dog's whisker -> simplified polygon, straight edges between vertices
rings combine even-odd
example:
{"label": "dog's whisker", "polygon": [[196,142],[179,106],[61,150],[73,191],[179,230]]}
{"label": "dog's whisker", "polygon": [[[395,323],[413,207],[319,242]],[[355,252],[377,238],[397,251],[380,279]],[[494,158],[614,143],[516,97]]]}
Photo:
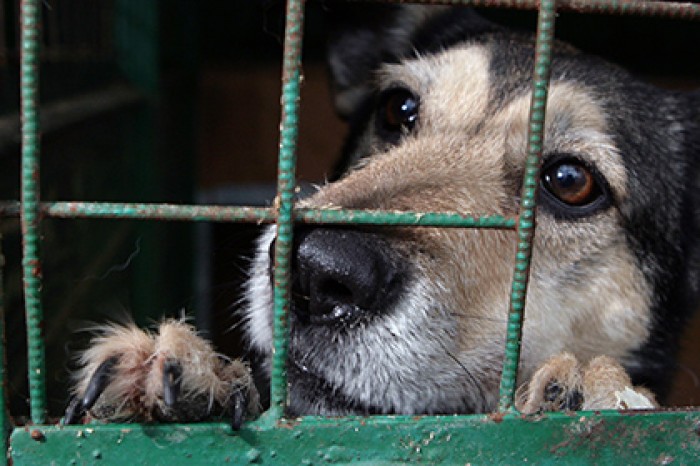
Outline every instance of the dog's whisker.
{"label": "dog's whisker", "polygon": [[481,385],[474,375],[472,373],[451,351],[447,349],[443,342],[439,342],[445,352],[453,361],[459,365],[463,372],[471,382],[471,384],[479,393],[478,400],[485,400],[486,398],[485,394]]}

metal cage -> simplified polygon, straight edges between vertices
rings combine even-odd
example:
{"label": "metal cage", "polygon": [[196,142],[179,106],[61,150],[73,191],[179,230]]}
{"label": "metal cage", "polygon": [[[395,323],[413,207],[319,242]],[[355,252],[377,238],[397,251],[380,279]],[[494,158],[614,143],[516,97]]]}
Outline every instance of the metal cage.
{"label": "metal cage", "polygon": [[[21,1],[21,107],[22,129],[21,201],[1,204],[0,215],[20,215],[23,239],[23,263],[28,334],[31,425],[16,427],[9,440],[9,456],[14,464],[120,464],[127,455],[145,464],[224,463],[306,464],[355,462],[376,464],[414,461],[430,463],[511,462],[521,461],[552,462],[562,458],[578,463],[598,462],[688,464],[700,461],[700,412],[689,410],[668,410],[650,413],[603,412],[553,413],[534,418],[521,416],[514,408],[515,383],[535,219],[535,197],[540,162],[554,27],[557,10],[578,12],[671,17],[688,20],[700,20],[700,5],[676,2],[605,0],[423,0],[414,3],[514,8],[539,10],[526,166],[520,211],[516,218],[476,217],[461,213],[313,210],[295,208],[294,201],[297,129],[300,95],[304,0],[288,0],[284,45],[279,163],[276,206],[269,208],[82,202],[41,202],[38,189],[40,140],[38,96],[38,58],[40,42],[40,0]],[[279,231],[275,245],[274,292],[274,351],[270,409],[257,420],[247,423],[240,432],[233,432],[226,424],[152,425],[125,424],[69,426],[46,425],[43,319],[41,302],[40,223],[42,217],[275,223]],[[498,411],[488,415],[430,416],[383,416],[335,418],[306,417],[285,419],[287,335],[286,318],[289,305],[289,267],[294,223],[357,224],[512,229],[517,233],[517,253],[512,285],[505,354]],[[10,425],[7,413],[0,409],[1,425]]]}

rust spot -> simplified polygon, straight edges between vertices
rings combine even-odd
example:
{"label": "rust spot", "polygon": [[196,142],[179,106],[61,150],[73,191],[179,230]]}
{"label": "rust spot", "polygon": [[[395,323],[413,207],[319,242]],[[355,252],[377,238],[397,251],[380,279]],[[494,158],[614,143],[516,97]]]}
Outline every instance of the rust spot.
{"label": "rust spot", "polygon": [[497,412],[489,414],[489,418],[494,422],[498,424],[502,422],[503,421],[505,417],[505,413],[501,412]]}
{"label": "rust spot", "polygon": [[31,268],[31,273],[34,277],[41,278],[42,269],[41,268],[41,264],[39,260],[35,259],[35,260],[28,261],[28,264]]}
{"label": "rust spot", "polygon": [[44,434],[40,431],[36,429],[31,431],[30,435],[32,439],[36,441],[41,442],[45,440],[45,438]]}
{"label": "rust spot", "polygon": [[281,428],[289,429],[290,430],[294,429],[298,424],[299,426],[299,421],[295,419],[286,419],[278,421],[277,426]]}

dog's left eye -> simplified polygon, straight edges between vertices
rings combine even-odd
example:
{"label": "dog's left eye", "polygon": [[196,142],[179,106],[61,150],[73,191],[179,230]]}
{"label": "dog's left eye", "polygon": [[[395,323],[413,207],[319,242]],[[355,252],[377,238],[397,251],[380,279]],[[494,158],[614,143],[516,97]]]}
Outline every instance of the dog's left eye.
{"label": "dog's left eye", "polygon": [[541,178],[543,190],[549,197],[557,201],[561,207],[570,208],[568,213],[585,215],[604,206],[607,202],[607,189],[599,174],[578,160],[571,158],[563,158],[548,164],[543,168]]}
{"label": "dog's left eye", "polygon": [[384,139],[392,143],[396,143],[401,136],[413,129],[418,119],[419,101],[418,97],[408,90],[403,88],[396,88],[385,91],[380,97],[377,112],[377,130]]}

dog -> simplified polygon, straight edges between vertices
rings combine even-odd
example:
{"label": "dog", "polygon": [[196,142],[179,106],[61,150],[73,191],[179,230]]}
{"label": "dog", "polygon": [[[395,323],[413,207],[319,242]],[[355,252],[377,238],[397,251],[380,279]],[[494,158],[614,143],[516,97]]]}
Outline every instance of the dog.
{"label": "dog", "polygon": [[[518,408],[527,413],[556,410],[656,407],[667,394],[680,334],[700,295],[700,111],[700,94],[656,89],[612,64],[559,42],[554,45],[530,282],[525,312],[518,380]],[[496,410],[516,241],[514,231],[440,228],[306,226],[295,229],[288,361],[289,399],[286,415],[411,414],[482,413]],[[365,6],[360,15],[340,6],[328,56],[336,108],[350,128],[339,170],[342,175],[299,203],[302,207],[455,212],[517,216],[525,161],[534,54],[533,36],[500,27],[463,8],[412,6]],[[227,415],[235,427],[264,408],[272,354],[271,248],[276,230],[271,226],[260,238],[246,287],[243,313],[250,349],[261,357],[257,388],[247,364],[221,356],[184,321],[168,320],[152,333],[129,326],[107,325],[80,357],[66,423],[80,422],[85,416],[110,421],[194,421]]]}

